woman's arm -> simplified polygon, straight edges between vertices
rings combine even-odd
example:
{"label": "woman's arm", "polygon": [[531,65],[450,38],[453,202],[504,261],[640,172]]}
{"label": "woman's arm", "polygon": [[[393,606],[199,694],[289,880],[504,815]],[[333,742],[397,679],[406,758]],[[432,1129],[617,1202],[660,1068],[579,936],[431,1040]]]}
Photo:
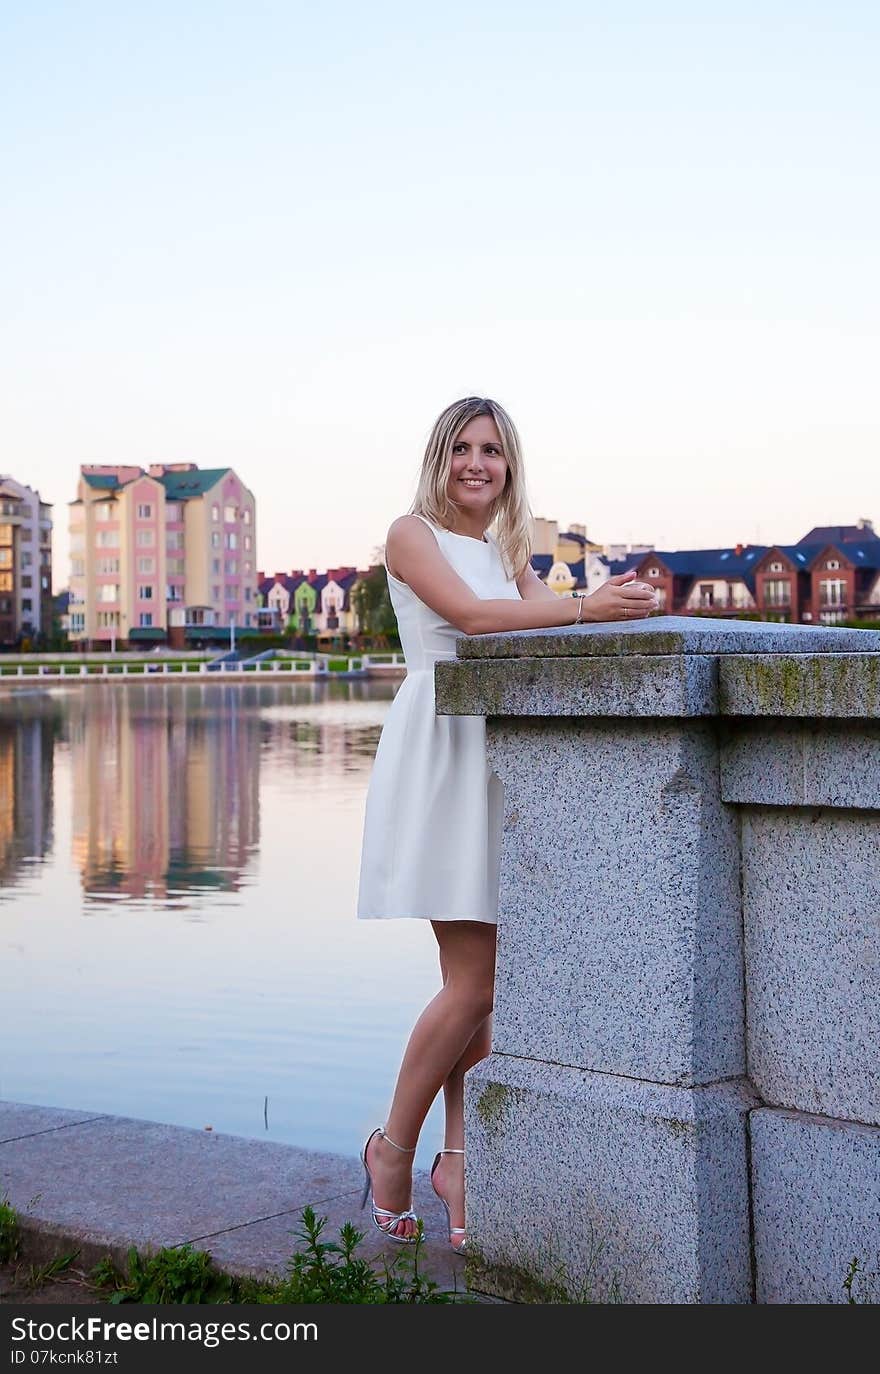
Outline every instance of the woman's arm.
{"label": "woman's arm", "polygon": [[554,601],[559,601],[559,597],[541,580],[529,562],[516,579],[516,583],[521,597],[525,600],[546,600],[551,597]]}
{"label": "woman's arm", "polygon": [[[541,595],[536,592],[521,599],[480,599],[454,570],[441,551],[436,538],[426,524],[413,514],[396,519],[389,528],[386,543],[386,558],[398,578],[408,584],[419,598],[445,620],[467,635],[525,629],[547,628],[574,624],[580,603],[576,597],[559,597],[541,584]],[[633,585],[634,571],[614,578],[583,600],[583,622],[643,618],[659,607],[654,588],[640,583]],[[528,588],[528,575],[539,581],[530,568],[520,575]]]}

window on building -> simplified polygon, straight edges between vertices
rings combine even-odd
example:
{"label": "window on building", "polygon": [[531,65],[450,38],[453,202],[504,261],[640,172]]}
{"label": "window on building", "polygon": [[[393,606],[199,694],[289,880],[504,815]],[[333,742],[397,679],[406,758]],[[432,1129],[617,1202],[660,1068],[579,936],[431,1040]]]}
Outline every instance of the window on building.
{"label": "window on building", "polygon": [[218,585],[213,585],[212,588],[212,600],[216,602],[220,600],[221,594],[221,587]]}
{"label": "window on building", "polygon": [[42,590],[49,590],[49,578],[44,575],[41,579],[41,586]]}
{"label": "window on building", "polygon": [[137,505],[137,519],[152,519],[152,505],[147,503],[142,503]]}
{"label": "window on building", "polygon": [[699,591],[699,602],[701,607],[712,607],[714,604],[714,588],[713,584],[700,584]]}
{"label": "window on building", "polygon": [[22,526],[20,529],[20,540],[23,542],[32,542],[32,529],[28,526]]}
{"label": "window on building", "polygon": [[10,572],[6,572],[0,571],[0,592],[11,591],[13,590],[13,574]]}
{"label": "window on building", "polygon": [[225,600],[228,602],[238,602],[238,589],[233,585],[225,585]]}
{"label": "window on building", "polygon": [[152,574],[155,570],[155,560],[151,557],[139,557],[137,560],[137,569],[140,574]]}
{"label": "window on building", "polygon": [[153,623],[153,617],[151,612],[141,612],[139,615],[139,623],[141,627],[152,627]]}
{"label": "window on building", "polygon": [[136,545],[139,547],[150,547],[154,546],[155,540],[155,531],[151,528],[141,529],[136,531]]}
{"label": "window on building", "polygon": [[183,601],[183,588],[178,585],[170,584],[166,588],[166,600],[169,602],[179,603]]}
{"label": "window on building", "polygon": [[118,573],[120,569],[120,560],[117,558],[98,558],[96,566],[96,572],[100,575],[112,575]]}
{"label": "window on building", "polygon": [[770,563],[769,567],[769,571],[776,573],[784,571],[784,566],[780,561],[775,561]]}
{"label": "window on building", "polygon": [[246,602],[250,602],[252,598],[252,589],[250,586],[246,586],[244,590],[244,598]]}
{"label": "window on building", "polygon": [[226,533],[225,540],[225,547],[229,550],[235,550],[237,547],[237,533],[233,531]]}
{"label": "window on building", "polygon": [[846,582],[841,579],[822,579],[820,583],[820,606],[843,606],[846,602]]}
{"label": "window on building", "polygon": [[118,547],[120,542],[118,530],[102,530],[97,533],[96,540],[97,547]]}
{"label": "window on building", "polygon": [[658,567],[652,567],[648,569],[647,576],[650,577],[661,577],[661,572]]}
{"label": "window on building", "polygon": [[213,548],[219,548],[221,544],[220,532],[214,531],[211,536],[211,544]]}
{"label": "window on building", "polygon": [[31,552],[26,550],[21,550],[21,565],[24,567],[28,567],[32,566],[33,560],[33,556]]}
{"label": "window on building", "polygon": [[0,567],[7,568],[12,568],[13,553],[12,548],[0,548]]}
{"label": "window on building", "polygon": [[225,573],[228,575],[237,575],[237,560],[233,559],[227,559],[225,562]]}
{"label": "window on building", "polygon": [[224,508],[224,521],[227,523],[235,523],[237,516],[236,506],[228,504]]}
{"label": "window on building", "polygon": [[828,559],[825,564],[825,568],[829,570],[836,570],[840,568],[840,564],[839,560],[835,559]]}
{"label": "window on building", "polygon": [[172,502],[166,502],[165,511],[165,517],[166,521],[176,521],[180,519],[180,504]]}
{"label": "window on building", "polygon": [[245,508],[243,511],[243,522],[248,526],[251,522],[251,512],[249,508]]}
{"label": "window on building", "polygon": [[184,536],[182,531],[170,531],[166,533],[166,551],[181,551],[184,547]]}
{"label": "window on building", "polygon": [[252,544],[252,537],[248,534],[244,534],[244,548],[246,551],[250,551]]}
{"label": "window on building", "polygon": [[764,587],[765,604],[769,606],[789,606],[791,602],[791,584],[789,579],[770,579],[765,582]]}
{"label": "window on building", "polygon": [[220,515],[219,504],[212,504],[211,513],[212,522],[219,522]]}
{"label": "window on building", "polygon": [[250,613],[245,613],[245,626],[248,627],[251,625],[251,617]]}
{"label": "window on building", "polygon": [[219,575],[221,571],[221,561],[218,559],[212,559],[212,571],[213,575]]}
{"label": "window on building", "polygon": [[29,598],[23,598],[21,604],[22,612],[30,612],[32,609],[32,600]]}
{"label": "window on building", "polygon": [[96,503],[93,508],[96,520],[101,521],[107,521],[113,518],[114,511],[114,507],[113,503],[106,502]]}
{"label": "window on building", "polygon": [[32,576],[29,574],[21,576],[21,585],[23,589],[28,589],[32,588],[33,582]]}
{"label": "window on building", "polygon": [[100,602],[109,603],[118,601],[119,597],[119,586],[115,584],[103,584],[96,589],[96,600]]}
{"label": "window on building", "polygon": [[[85,561],[81,558],[76,558],[71,560],[71,575],[75,577],[85,576]],[[2,564],[2,556],[0,556],[0,564]]]}

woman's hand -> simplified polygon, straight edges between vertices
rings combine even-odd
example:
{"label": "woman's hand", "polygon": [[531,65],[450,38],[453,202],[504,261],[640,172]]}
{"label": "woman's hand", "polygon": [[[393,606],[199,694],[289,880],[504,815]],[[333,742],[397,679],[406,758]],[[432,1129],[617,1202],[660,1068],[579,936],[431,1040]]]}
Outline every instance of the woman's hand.
{"label": "woman's hand", "polygon": [[659,609],[659,600],[655,588],[646,583],[635,581],[635,568],[625,573],[613,576],[597,590],[584,599],[582,620],[587,621],[612,621],[626,619],[642,619]]}

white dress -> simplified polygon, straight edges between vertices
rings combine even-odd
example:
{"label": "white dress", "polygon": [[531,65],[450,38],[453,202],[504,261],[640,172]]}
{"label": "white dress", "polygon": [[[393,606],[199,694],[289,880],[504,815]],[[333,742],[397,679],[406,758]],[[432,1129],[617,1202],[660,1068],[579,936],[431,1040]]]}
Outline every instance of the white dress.
{"label": "white dress", "polygon": [[[455,657],[455,642],[462,632],[438,615],[386,568],[392,604],[396,614],[407,671],[386,716],[374,761],[366,801],[357,908],[359,919],[410,917],[438,920],[464,920],[497,923],[503,785],[487,763],[484,718],[435,714],[434,665],[438,659]],[[420,516],[435,534],[442,552],[457,573],[481,599],[521,599],[514,579],[508,579],[498,545],[490,532],[481,540],[439,528]]]}

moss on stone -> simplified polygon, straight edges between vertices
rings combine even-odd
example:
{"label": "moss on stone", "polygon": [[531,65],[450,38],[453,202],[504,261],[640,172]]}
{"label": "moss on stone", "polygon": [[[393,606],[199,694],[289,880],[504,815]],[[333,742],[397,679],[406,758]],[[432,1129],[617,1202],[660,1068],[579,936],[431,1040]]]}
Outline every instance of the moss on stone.
{"label": "moss on stone", "polygon": [[511,1091],[505,1084],[491,1083],[484,1088],[476,1102],[476,1112],[481,1122],[486,1129],[491,1129],[501,1124],[505,1110],[511,1096]]}

